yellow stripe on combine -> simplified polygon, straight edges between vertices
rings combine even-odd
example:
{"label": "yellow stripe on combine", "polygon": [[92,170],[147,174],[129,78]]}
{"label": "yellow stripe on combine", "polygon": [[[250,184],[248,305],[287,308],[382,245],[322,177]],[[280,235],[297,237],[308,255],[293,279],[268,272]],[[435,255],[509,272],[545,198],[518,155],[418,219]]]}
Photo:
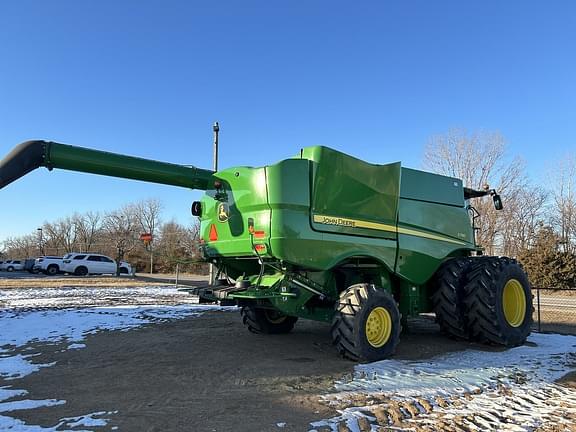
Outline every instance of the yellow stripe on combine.
{"label": "yellow stripe on combine", "polygon": [[316,223],[348,228],[363,228],[391,232],[436,240],[462,245],[467,243],[460,241],[447,237],[411,229],[399,227],[392,225],[353,219],[323,215],[314,215],[312,220]]}

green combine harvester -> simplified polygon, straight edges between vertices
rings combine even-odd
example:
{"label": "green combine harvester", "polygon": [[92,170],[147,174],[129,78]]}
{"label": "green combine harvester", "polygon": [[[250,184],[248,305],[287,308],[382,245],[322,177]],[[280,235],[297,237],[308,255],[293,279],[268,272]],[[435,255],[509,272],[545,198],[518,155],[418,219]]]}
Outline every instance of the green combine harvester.
{"label": "green combine harvester", "polygon": [[290,332],[299,317],[331,323],[331,335],[338,353],[353,360],[376,361],[393,355],[407,318],[434,311],[442,331],[456,338],[510,346],[523,344],[530,332],[533,312],[531,290],[526,274],[517,262],[510,258],[482,256],[482,249],[475,242],[474,211],[470,199],[491,195],[497,209],[503,208],[500,198],[494,190],[479,191],[466,188],[459,179],[402,167],[400,163],[380,165],[367,163],[332,149],[318,146],[304,148],[295,156],[264,167],[234,167],[217,172],[44,141],[31,141],[18,145],[0,164],[0,188],[40,166],[146,181],[207,191],[201,201],[192,203],[192,213],[201,220],[200,245],[204,259],[218,268],[217,283],[196,290],[203,300],[240,305],[242,321],[251,332],[277,334]]}

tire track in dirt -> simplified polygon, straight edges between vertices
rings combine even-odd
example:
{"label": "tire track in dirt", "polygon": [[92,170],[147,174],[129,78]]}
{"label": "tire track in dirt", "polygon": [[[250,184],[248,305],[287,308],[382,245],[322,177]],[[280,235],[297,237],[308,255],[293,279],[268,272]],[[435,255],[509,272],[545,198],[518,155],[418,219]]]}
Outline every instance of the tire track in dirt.
{"label": "tire track in dirt", "polygon": [[575,366],[576,354],[570,351],[558,352],[562,347],[569,350],[575,348],[576,338],[556,335],[536,335],[531,337],[537,343],[485,356],[476,354],[439,358],[434,362],[419,363],[395,361],[385,361],[358,367],[354,379],[338,385],[344,391],[324,397],[323,402],[339,411],[340,415],[331,419],[311,423],[312,430],[320,432],[333,431],[337,432],[387,430],[436,431],[538,431],[545,432],[576,431],[576,391],[571,380],[567,386],[554,381]]}

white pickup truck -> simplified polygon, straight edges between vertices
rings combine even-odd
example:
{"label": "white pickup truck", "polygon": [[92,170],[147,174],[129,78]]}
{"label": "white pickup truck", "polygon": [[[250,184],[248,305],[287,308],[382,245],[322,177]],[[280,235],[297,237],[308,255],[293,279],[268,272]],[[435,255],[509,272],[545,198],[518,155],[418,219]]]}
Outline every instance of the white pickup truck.
{"label": "white pickup truck", "polygon": [[63,262],[63,257],[47,256],[43,256],[36,259],[33,267],[33,271],[43,272],[48,275],[55,275],[62,272]]}

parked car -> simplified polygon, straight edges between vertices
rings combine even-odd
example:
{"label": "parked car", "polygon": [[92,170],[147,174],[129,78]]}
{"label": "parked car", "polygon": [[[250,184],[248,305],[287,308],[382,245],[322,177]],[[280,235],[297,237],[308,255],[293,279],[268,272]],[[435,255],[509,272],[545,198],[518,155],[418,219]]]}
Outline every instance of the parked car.
{"label": "parked car", "polygon": [[132,267],[128,262],[124,261],[120,261],[120,274],[132,274]]}
{"label": "parked car", "polygon": [[22,260],[8,260],[2,265],[2,269],[8,271],[6,272],[20,271],[24,270],[24,261]]}
{"label": "parked car", "polygon": [[24,265],[23,270],[27,271],[30,273],[36,273],[38,272],[34,270],[35,260],[34,258],[28,258],[22,262],[24,262]]}
{"label": "parked car", "polygon": [[[83,276],[89,274],[115,274],[117,270],[116,262],[109,257],[100,254],[86,253],[71,253],[63,256],[63,262],[62,271],[79,276]],[[125,274],[129,274],[132,270],[130,265],[123,260],[120,264],[120,273]]]}
{"label": "parked car", "polygon": [[42,272],[48,275],[55,275],[62,271],[63,265],[63,258],[54,256],[43,256],[36,259],[33,268],[35,271]]}

